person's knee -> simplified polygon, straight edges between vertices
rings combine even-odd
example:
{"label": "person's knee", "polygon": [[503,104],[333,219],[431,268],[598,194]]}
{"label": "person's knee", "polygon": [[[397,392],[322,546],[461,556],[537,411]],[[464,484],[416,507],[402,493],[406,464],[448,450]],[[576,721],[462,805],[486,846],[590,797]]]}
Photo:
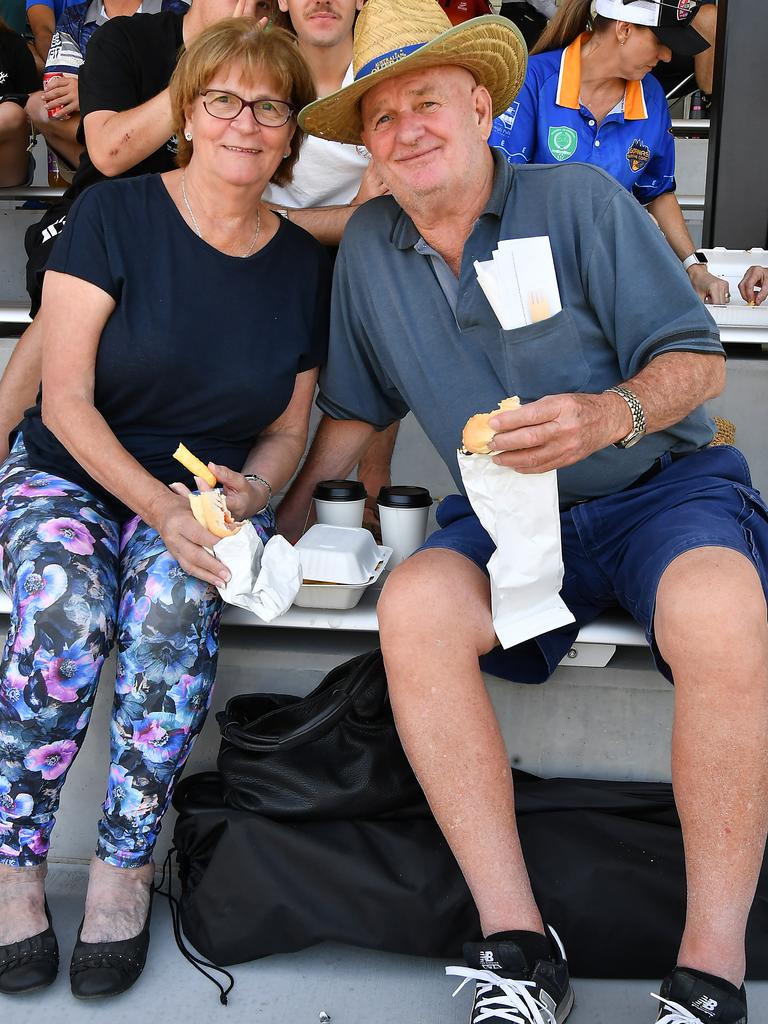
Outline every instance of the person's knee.
{"label": "person's knee", "polygon": [[668,566],[659,584],[654,624],[656,641],[662,655],[674,672],[676,667],[706,662],[715,670],[717,665],[755,657],[765,659],[768,654],[768,625],[765,598],[759,576],[753,564],[739,551],[716,547],[706,547],[684,552]]}
{"label": "person's knee", "polygon": [[479,655],[491,650],[497,643],[493,629],[490,608],[490,599],[487,579],[481,571],[461,556],[449,551],[433,550],[414,555],[394,570],[386,582],[377,606],[381,642],[383,651],[428,635],[436,641],[448,637],[453,642],[464,642],[475,647]]}
{"label": "person's knee", "polygon": [[25,110],[19,104],[12,102],[0,103],[0,142],[3,142],[12,137],[18,135],[24,131],[27,121]]}

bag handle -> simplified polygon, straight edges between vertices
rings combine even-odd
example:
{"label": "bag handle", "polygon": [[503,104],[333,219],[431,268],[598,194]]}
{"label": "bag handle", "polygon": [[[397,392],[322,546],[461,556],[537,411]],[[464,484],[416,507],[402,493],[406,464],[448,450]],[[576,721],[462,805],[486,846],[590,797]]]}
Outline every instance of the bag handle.
{"label": "bag handle", "polygon": [[[277,750],[290,750],[311,742],[323,735],[341,719],[361,688],[366,686],[371,673],[380,670],[380,653],[378,649],[359,657],[356,674],[350,679],[343,680],[340,686],[318,691],[308,696],[302,703],[308,714],[305,721],[279,736],[252,732],[255,723],[243,726],[227,719],[226,712],[217,715],[222,737],[239,748],[255,753],[268,753]],[[338,667],[333,671],[341,676],[343,670],[349,668],[349,664]],[[322,696],[322,702],[311,708],[312,698]]]}
{"label": "bag handle", "polygon": [[342,717],[352,699],[349,693],[340,690],[331,692],[328,696],[328,702],[318,709],[314,715],[290,732],[280,736],[261,735],[250,731],[247,727],[238,726],[235,722],[227,722],[221,725],[221,736],[239,748],[256,753],[265,753],[277,750],[289,750],[313,741],[323,735]]}

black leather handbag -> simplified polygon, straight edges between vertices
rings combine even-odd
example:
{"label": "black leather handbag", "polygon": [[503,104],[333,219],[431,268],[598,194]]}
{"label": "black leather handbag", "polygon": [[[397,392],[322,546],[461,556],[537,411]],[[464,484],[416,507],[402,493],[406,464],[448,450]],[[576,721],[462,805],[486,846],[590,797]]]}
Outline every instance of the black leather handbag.
{"label": "black leather handbag", "polygon": [[403,816],[424,812],[425,800],[400,744],[389,703],[385,671],[380,650],[376,649],[334,668],[310,694],[303,698],[284,694],[247,694],[233,697],[217,717],[222,737],[218,760],[227,805],[278,820],[330,820]]}

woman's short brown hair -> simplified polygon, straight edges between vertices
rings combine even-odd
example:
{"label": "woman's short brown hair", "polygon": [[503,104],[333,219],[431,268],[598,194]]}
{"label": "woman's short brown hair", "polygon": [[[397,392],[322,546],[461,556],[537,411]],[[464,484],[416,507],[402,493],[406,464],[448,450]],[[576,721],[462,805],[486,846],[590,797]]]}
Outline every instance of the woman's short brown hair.
{"label": "woman's short brown hair", "polygon": [[[294,117],[302,107],[313,101],[316,96],[311,74],[294,37],[286,31],[273,26],[263,29],[255,18],[237,17],[218,21],[202,32],[182,54],[170,82],[170,97],[175,129],[178,140],[178,163],[182,168],[190,162],[193,145],[184,138],[185,112],[221,68],[240,65],[245,81],[256,79],[260,75],[269,77],[279,91],[294,107]],[[270,181],[281,186],[291,183],[293,170],[305,135],[297,125],[291,144],[291,154],[281,162]]]}

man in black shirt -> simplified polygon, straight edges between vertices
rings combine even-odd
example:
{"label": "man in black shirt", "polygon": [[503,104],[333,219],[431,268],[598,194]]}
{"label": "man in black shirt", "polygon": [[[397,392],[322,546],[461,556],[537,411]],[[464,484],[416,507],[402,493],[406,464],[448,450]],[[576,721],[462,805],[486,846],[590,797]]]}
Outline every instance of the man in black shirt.
{"label": "man in black shirt", "polygon": [[21,419],[24,410],[34,403],[41,377],[42,340],[40,303],[45,266],[56,238],[62,232],[71,204],[85,188],[106,178],[166,171],[175,168],[175,147],[168,85],[182,47],[209,25],[228,16],[256,16],[263,13],[263,0],[197,0],[185,15],[170,12],[114,18],[105,24],[93,36],[79,78],[81,114],[80,140],[87,146],[72,183],[59,204],[47,211],[41,221],[29,229],[25,242],[28,251],[27,280],[33,322],[20,338],[0,383],[0,459],[8,454],[8,436]]}
{"label": "man in black shirt", "polygon": [[24,106],[28,94],[37,88],[38,77],[33,57],[22,37],[6,25],[0,17],[0,187],[16,186],[25,182],[32,166],[27,150],[29,131]]}

